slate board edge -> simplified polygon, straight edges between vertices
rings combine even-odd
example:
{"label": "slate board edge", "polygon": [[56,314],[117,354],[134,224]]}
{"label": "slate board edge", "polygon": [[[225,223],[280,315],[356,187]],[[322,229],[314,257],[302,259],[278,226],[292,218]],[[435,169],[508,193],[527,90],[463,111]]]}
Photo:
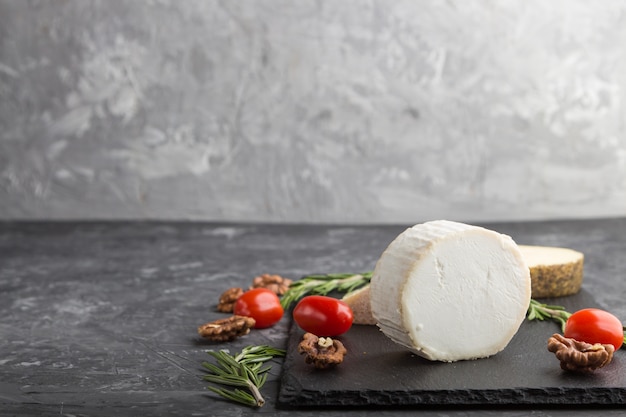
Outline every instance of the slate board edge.
{"label": "slate board edge", "polygon": [[626,407],[626,388],[596,388],[592,390],[585,389],[569,388],[565,390],[556,388],[522,388],[518,389],[482,390],[452,390],[409,392],[400,394],[396,391],[391,396],[379,391],[342,391],[340,396],[336,393],[330,392],[320,397],[320,392],[306,390],[292,391],[280,390],[277,405],[283,408],[318,407],[406,406],[421,407],[443,406],[447,407],[462,406],[485,406],[489,407],[506,406],[569,406],[592,405],[598,406],[605,405]]}

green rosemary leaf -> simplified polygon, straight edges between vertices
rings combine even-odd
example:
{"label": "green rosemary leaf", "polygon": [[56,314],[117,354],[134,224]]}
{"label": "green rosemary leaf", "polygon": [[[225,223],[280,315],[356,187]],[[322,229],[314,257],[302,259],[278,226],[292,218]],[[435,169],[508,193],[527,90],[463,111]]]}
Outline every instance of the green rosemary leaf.
{"label": "green rosemary leaf", "polygon": [[210,352],[211,355],[215,357],[222,366],[227,367],[231,366],[229,367],[237,368],[239,364],[237,360],[226,352],[227,351],[221,351],[217,352]]}
{"label": "green rosemary leaf", "polygon": [[241,361],[241,363],[251,364],[258,363],[262,363],[272,359],[273,356],[269,355],[265,356],[253,356]]}
{"label": "green rosemary leaf", "polygon": [[210,375],[205,375],[203,378],[204,380],[230,386],[248,387],[248,382],[247,378],[222,376],[222,377]]}
{"label": "green rosemary leaf", "polygon": [[244,364],[242,362],[241,367],[241,373],[246,376],[247,379],[252,382],[255,386],[259,387],[259,374],[256,373],[251,369]]}
{"label": "green rosemary leaf", "polygon": [[236,387],[232,390],[210,385],[209,390],[227,399],[250,406],[261,407],[265,402],[259,390],[267,378],[267,373],[272,366],[263,367],[263,364],[274,358],[285,354],[285,350],[263,345],[257,346],[246,346],[239,354],[231,355],[225,350],[206,352],[215,359],[216,363],[203,362],[203,366],[208,373],[202,378],[207,381],[225,386]]}
{"label": "green rosemary leaf", "polygon": [[215,365],[208,362],[203,362],[202,365],[205,368],[209,371],[212,372],[217,375],[224,375],[228,372],[219,367]]}
{"label": "green rosemary leaf", "polygon": [[230,390],[209,386],[208,389],[225,398],[235,402],[250,406],[256,406],[257,402],[252,395],[244,391],[238,390]]}
{"label": "green rosemary leaf", "polygon": [[259,369],[258,373],[261,374],[263,374],[269,371],[271,367],[269,366],[265,368]]}

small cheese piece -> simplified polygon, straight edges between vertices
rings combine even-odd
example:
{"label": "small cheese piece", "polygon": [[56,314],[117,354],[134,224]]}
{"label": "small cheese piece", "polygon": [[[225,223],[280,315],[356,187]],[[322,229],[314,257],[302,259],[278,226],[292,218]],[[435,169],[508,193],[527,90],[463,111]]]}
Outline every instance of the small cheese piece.
{"label": "small cheese piece", "polygon": [[530,269],[532,292],[533,298],[558,297],[575,294],[580,290],[583,280],[583,271],[584,257],[583,253],[571,249],[556,247],[534,246],[518,245]]}
{"label": "small cheese piece", "polygon": [[438,220],[412,226],[394,239],[378,260],[370,283],[370,299],[372,313],[380,328],[386,336],[424,358],[448,362],[489,357],[503,350],[517,332],[525,318],[531,295],[531,283],[529,269],[518,247],[510,237],[484,228],[445,220]]}
{"label": "small cheese piece", "polygon": [[370,299],[370,286],[367,285],[359,289],[345,295],[342,299],[350,307],[353,312],[353,324],[371,325],[375,325],[376,321],[373,317],[371,310]]}

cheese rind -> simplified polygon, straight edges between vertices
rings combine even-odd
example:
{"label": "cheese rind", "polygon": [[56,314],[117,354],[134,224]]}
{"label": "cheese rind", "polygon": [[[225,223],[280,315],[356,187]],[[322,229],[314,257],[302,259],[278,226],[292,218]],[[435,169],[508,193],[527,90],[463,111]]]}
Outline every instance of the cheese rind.
{"label": "cheese rind", "polygon": [[348,304],[353,312],[353,324],[371,325],[375,325],[376,321],[373,317],[371,310],[370,299],[370,286],[369,284],[361,288],[345,295],[341,300]]}
{"label": "cheese rind", "polygon": [[532,292],[533,298],[558,297],[567,296],[577,293],[581,288],[583,280],[584,257],[583,253],[568,248],[540,246],[518,245],[530,269]]}
{"label": "cheese rind", "polygon": [[444,220],[439,220],[417,225],[404,231],[385,250],[376,264],[370,286],[370,300],[372,313],[380,328],[388,337],[419,355],[431,360],[452,361],[488,357],[504,349],[518,330],[525,317],[530,300],[531,288],[529,270],[515,242],[508,236],[480,227]]}

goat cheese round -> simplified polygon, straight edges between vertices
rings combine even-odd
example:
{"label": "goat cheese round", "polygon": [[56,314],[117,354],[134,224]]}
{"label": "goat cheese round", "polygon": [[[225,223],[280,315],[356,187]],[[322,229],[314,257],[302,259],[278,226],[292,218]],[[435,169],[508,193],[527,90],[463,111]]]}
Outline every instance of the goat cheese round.
{"label": "goat cheese round", "polygon": [[482,358],[494,355],[505,348],[517,332],[526,315],[531,296],[531,282],[529,269],[518,247],[511,237],[480,227],[444,220],[438,220],[416,225],[406,230],[393,240],[377,262],[370,284],[370,301],[372,313],[383,333],[391,339],[427,359],[449,362]]}

